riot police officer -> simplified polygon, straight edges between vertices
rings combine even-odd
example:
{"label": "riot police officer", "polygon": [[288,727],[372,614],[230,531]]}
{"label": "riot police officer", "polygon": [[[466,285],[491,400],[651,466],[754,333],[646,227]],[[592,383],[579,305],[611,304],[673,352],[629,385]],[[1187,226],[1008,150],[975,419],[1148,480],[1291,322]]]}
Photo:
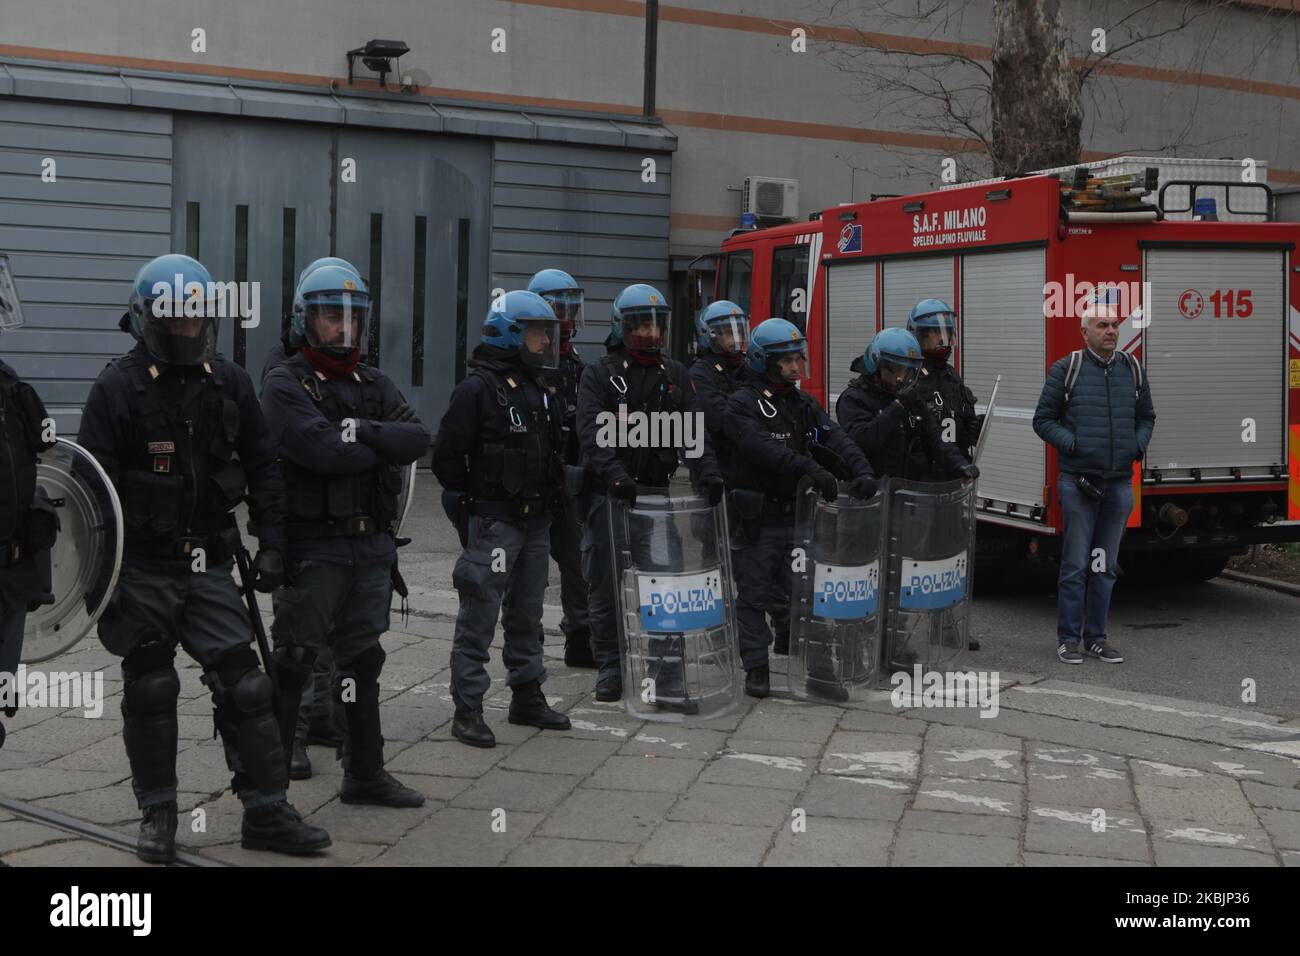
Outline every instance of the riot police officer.
{"label": "riot police officer", "polygon": [[[0,468],[8,476],[0,479],[0,713],[11,718],[16,712],[8,698],[20,660],[27,612],[38,607],[49,584],[42,581],[38,560],[42,555],[48,572],[48,549],[54,545],[57,523],[53,507],[37,490],[37,455],[54,444],[46,439],[47,413],[36,391],[0,359],[0,443],[3,447],[3,463]],[[16,301],[0,303],[0,334],[21,326],[23,321]],[[7,260],[0,256],[0,291],[6,287]],[[4,726],[0,723],[0,747],[5,742]]]}
{"label": "riot police officer", "polygon": [[[731,467],[728,437],[730,428],[727,407],[730,396],[747,378],[745,359],[749,335],[749,317],[738,304],[720,299],[703,309],[697,318],[697,356],[690,368],[690,374],[704,407],[710,442],[724,479],[730,485]],[[788,652],[790,621],[790,601],[788,591],[783,593],[777,583],[767,611],[775,637],[773,652],[784,655]],[[731,513],[730,520],[735,523],[735,515]]]}
{"label": "riot police officer", "polygon": [[956,445],[942,442],[938,426],[918,383],[923,354],[914,335],[901,328],[888,328],[875,335],[862,356],[854,360],[850,369],[858,373],[836,402],[836,419],[869,459],[876,475],[919,481],[960,477],[970,479],[978,477],[978,469],[961,454]]}
{"label": "riot police officer", "polygon": [[[615,583],[608,495],[634,504],[639,486],[666,487],[686,449],[675,447],[627,447],[602,441],[602,415],[624,417],[635,413],[704,416],[703,404],[685,366],[665,355],[670,311],[662,294],[648,284],[634,284],[620,292],[613,304],[607,354],[585,368],[579,389],[577,424],[587,475],[584,510],[586,518],[582,548],[583,569],[589,585],[589,608],[593,650],[597,668],[596,701],[617,702],[623,693],[619,633],[615,613]],[[700,457],[687,458],[693,479],[702,486],[712,506],[721,501],[725,486],[709,443],[706,425],[701,436]],[[680,670],[661,665],[656,675],[658,704],[690,711],[692,705],[677,691],[682,687]]]}
{"label": "riot police officer", "polygon": [[123,563],[117,591],[99,622],[98,635],[107,649],[123,658],[123,732],[135,793],[144,815],[137,852],[143,861],[164,862],[175,858],[177,702],[181,685],[173,663],[178,642],[202,666],[236,792],[244,805],[242,846],[291,853],[313,852],[331,845],[326,831],[306,824],[286,799],[285,757],[273,710],[274,686],[251,647],[248,611],[232,578],[231,556],[241,547],[231,511],[246,494],[261,546],[253,566],[255,588],[268,593],[283,581],[284,487],[266,425],[246,371],[216,353],[217,309],[209,272],[190,256],[166,255],[145,264],[136,275],[128,309],[137,346],[107,366],[92,387],[83,411],[79,443],[94,455],[117,487],[126,526]]}
{"label": "riot police officer", "polygon": [[[973,461],[973,450],[978,438],[983,418],[975,413],[975,395],[964,383],[961,376],[950,363],[950,357],[958,339],[956,314],[941,299],[929,298],[921,301],[912,309],[907,321],[907,330],[913,334],[921,348],[923,360],[918,379],[918,387],[938,424],[941,440],[955,445],[968,462]],[[928,480],[943,480],[943,474],[934,469]]]}
{"label": "riot police officer", "polygon": [[[307,750],[308,743],[337,748],[345,743],[337,729],[331,702],[335,671],[332,651],[327,642],[318,648],[310,680],[303,688],[298,720],[290,754],[289,775],[291,780],[306,779],[312,777],[312,767]],[[268,354],[261,375],[263,387],[271,370],[280,365],[303,347],[301,332],[295,330],[294,312],[303,308],[302,291],[304,280],[317,269],[327,266],[336,266],[348,270],[358,282],[362,281],[359,271],[347,260],[336,257],[323,257],[313,261],[302,270],[295,288],[294,298],[279,341]]]}
{"label": "riot police officer", "polygon": [[[807,342],[798,327],[784,319],[772,317],[754,328],[745,360],[749,374],[731,397],[727,409],[732,428],[731,513],[734,518],[733,541],[740,653],[746,673],[745,693],[760,698],[770,695],[768,648],[773,638],[763,613],[774,593],[783,595],[788,608],[791,590],[791,553],[794,542],[795,502],[799,480],[807,475],[823,498],[832,502],[838,495],[838,479],[846,480],[852,497],[866,499],[875,494],[877,484],[868,460],[840,428],[836,427],[815,399],[798,388],[798,381],[807,378]],[[824,675],[809,673],[809,690],[825,696],[832,692]]]}
{"label": "riot police officer", "polygon": [[378,681],[386,655],[379,640],[388,628],[396,557],[394,534],[403,469],[428,449],[431,435],[383,371],[360,362],[370,311],[368,291],[355,272],[341,266],[323,266],[305,276],[294,305],[293,332],[303,348],[269,371],[262,392],[263,411],[283,468],[288,510],[288,584],[273,594],[276,675],[280,685],[279,728],[286,753],[293,749],[303,688],[310,679],[319,649],[328,645],[334,660],[333,703],[344,724],[342,803],[418,808],[425,797],[400,783],[384,769]]}
{"label": "riot police officer", "polygon": [[467,377],[456,387],[438,430],[433,456],[433,471],[444,488],[444,508],[456,525],[465,549],[452,572],[460,600],[451,656],[451,690],[455,707],[452,734],[471,747],[494,747],[496,738],[482,717],[483,698],[491,683],[485,665],[499,615],[505,634],[503,656],[512,693],[508,722],[554,730],[570,729],[569,717],[550,708],[540,686],[545,678],[541,621],[549,568],[549,531],[554,497],[564,492],[560,454],[562,410],[552,405],[536,370],[558,368],[560,324],[550,306],[538,295],[522,290],[505,293],[494,302],[484,322],[481,344],[474,349]]}
{"label": "riot police officer", "polygon": [[[535,274],[529,282],[528,291],[540,295],[551,307],[559,322],[560,350],[557,370],[541,372],[552,402],[562,416],[562,438],[559,450],[567,477],[572,470],[581,473],[581,453],[575,427],[578,385],[585,364],[571,338],[583,324],[583,291],[570,274],[558,269],[545,269]],[[565,664],[577,668],[591,668],[595,666],[591,651],[587,601],[587,584],[582,572],[580,553],[582,525],[575,502],[569,494],[557,496],[550,531],[550,552],[560,571],[562,616],[561,629],[565,636]]]}
{"label": "riot police officer", "polygon": [[[264,383],[270,370],[283,362],[302,347],[301,338],[294,331],[292,318],[295,309],[300,308],[302,284],[305,278],[317,269],[326,266],[340,266],[353,273],[356,279],[361,280],[359,272],[348,260],[332,256],[319,258],[310,263],[301,271],[296,284],[293,303],[289,312],[284,318],[281,337],[268,354],[261,373],[261,381]],[[327,651],[320,656],[328,657]]]}

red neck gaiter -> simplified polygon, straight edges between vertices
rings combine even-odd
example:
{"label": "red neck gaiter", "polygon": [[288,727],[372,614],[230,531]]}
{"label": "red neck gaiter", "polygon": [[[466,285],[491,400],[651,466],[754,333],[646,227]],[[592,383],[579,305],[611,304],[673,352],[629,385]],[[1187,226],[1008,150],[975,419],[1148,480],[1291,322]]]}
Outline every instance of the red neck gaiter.
{"label": "red neck gaiter", "polygon": [[658,352],[645,352],[628,348],[627,353],[638,365],[645,366],[655,365],[660,363],[660,356]]}
{"label": "red neck gaiter", "polygon": [[317,351],[307,344],[302,349],[304,356],[313,368],[330,379],[339,379],[352,374],[359,362],[360,348],[353,348],[346,359],[339,359],[322,352]]}

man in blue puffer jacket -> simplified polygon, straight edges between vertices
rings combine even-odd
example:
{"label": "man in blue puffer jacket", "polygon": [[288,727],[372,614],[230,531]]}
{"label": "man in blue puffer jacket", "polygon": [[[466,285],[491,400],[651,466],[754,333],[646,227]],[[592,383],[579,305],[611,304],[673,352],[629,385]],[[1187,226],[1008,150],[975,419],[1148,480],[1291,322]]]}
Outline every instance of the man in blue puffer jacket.
{"label": "man in blue puffer jacket", "polygon": [[1080,640],[1088,654],[1106,663],[1123,663],[1123,656],[1107,643],[1107,618],[1121,538],[1133,505],[1131,478],[1133,461],[1143,459],[1156,420],[1149,385],[1137,360],[1116,350],[1121,319],[1113,306],[1099,300],[1085,308],[1081,325],[1086,348],[1056,361],[1050,369],[1033,418],[1034,431],[1059,453],[1058,492],[1062,508],[1063,522],[1058,595],[1058,659],[1067,664],[1081,664]]}

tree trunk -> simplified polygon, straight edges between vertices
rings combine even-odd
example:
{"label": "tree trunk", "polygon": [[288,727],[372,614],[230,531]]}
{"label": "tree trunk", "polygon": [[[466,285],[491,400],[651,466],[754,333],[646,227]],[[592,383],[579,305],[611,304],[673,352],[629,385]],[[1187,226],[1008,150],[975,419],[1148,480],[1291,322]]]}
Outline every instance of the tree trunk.
{"label": "tree trunk", "polygon": [[1065,28],[1059,0],[994,0],[994,26],[992,102],[992,158],[994,176],[1009,176],[1037,169],[1078,163],[1083,114],[1078,77],[1071,67],[1064,43]]}

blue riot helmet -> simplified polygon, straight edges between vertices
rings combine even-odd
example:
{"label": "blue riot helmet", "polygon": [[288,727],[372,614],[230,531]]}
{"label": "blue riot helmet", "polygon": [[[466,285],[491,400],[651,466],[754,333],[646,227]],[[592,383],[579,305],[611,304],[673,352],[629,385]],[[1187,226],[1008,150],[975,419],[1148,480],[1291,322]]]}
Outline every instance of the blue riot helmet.
{"label": "blue riot helmet", "polygon": [[667,351],[671,311],[666,300],[658,290],[648,284],[634,284],[621,291],[614,301],[611,316],[611,338],[614,345],[621,344],[630,351],[646,354],[659,354]]}
{"label": "blue riot helmet", "polygon": [[296,295],[292,323],[292,335],[314,350],[340,360],[349,360],[361,349],[366,341],[371,307],[369,294],[363,281],[355,272],[341,266],[328,265],[317,268],[302,279]]}
{"label": "blue riot helmet", "polygon": [[560,349],[560,324],[549,304],[537,293],[520,290],[508,292],[498,297],[492,304],[483,325],[481,342],[484,344],[514,352],[521,362],[532,367],[547,369],[558,369]]}
{"label": "blue riot helmet", "polygon": [[751,371],[771,381],[794,384],[807,377],[807,340],[797,326],[783,318],[769,318],[755,327],[750,338],[746,360]]}
{"label": "blue riot helmet", "polygon": [[128,306],[131,333],[142,341],[153,358],[167,364],[187,366],[201,364],[215,356],[218,318],[225,311],[238,313],[238,297],[234,283],[225,284],[219,289],[204,266],[193,258],[179,254],[169,254],[153,259],[140,268],[134,280]]}
{"label": "blue riot helmet", "polygon": [[361,274],[352,263],[345,259],[339,257],[327,256],[315,260],[307,265],[301,272],[297,281],[298,286],[311,273],[320,267],[333,265],[342,267],[356,274],[359,279]]}
{"label": "blue riot helmet", "polygon": [[928,298],[921,301],[911,310],[905,327],[917,340],[925,357],[946,360],[957,342],[957,315],[942,299]]}
{"label": "blue riot helmet", "polygon": [[583,327],[584,291],[568,273],[558,269],[544,269],[535,274],[529,282],[527,290],[542,297],[550,306],[558,321],[561,339],[564,349],[577,330]]}
{"label": "blue riot helmet", "polygon": [[906,387],[917,379],[922,362],[922,355],[919,343],[913,334],[902,328],[889,328],[877,333],[868,346],[864,358],[863,364],[867,374],[876,376],[886,390],[895,393]]}
{"label": "blue riot helmet", "polygon": [[[358,280],[362,279],[359,272],[348,260],[332,256],[317,259],[307,265],[300,274],[295,289],[290,315],[295,313],[303,306],[302,295],[303,281],[312,273],[322,267],[335,266],[349,270]],[[291,318],[289,344],[297,349],[303,345],[301,334],[296,331]]]}
{"label": "blue riot helmet", "polygon": [[735,303],[727,300],[718,300],[701,311],[697,319],[698,351],[702,354],[709,352],[724,356],[739,358],[745,354],[748,344],[749,330],[748,317],[743,309]]}

